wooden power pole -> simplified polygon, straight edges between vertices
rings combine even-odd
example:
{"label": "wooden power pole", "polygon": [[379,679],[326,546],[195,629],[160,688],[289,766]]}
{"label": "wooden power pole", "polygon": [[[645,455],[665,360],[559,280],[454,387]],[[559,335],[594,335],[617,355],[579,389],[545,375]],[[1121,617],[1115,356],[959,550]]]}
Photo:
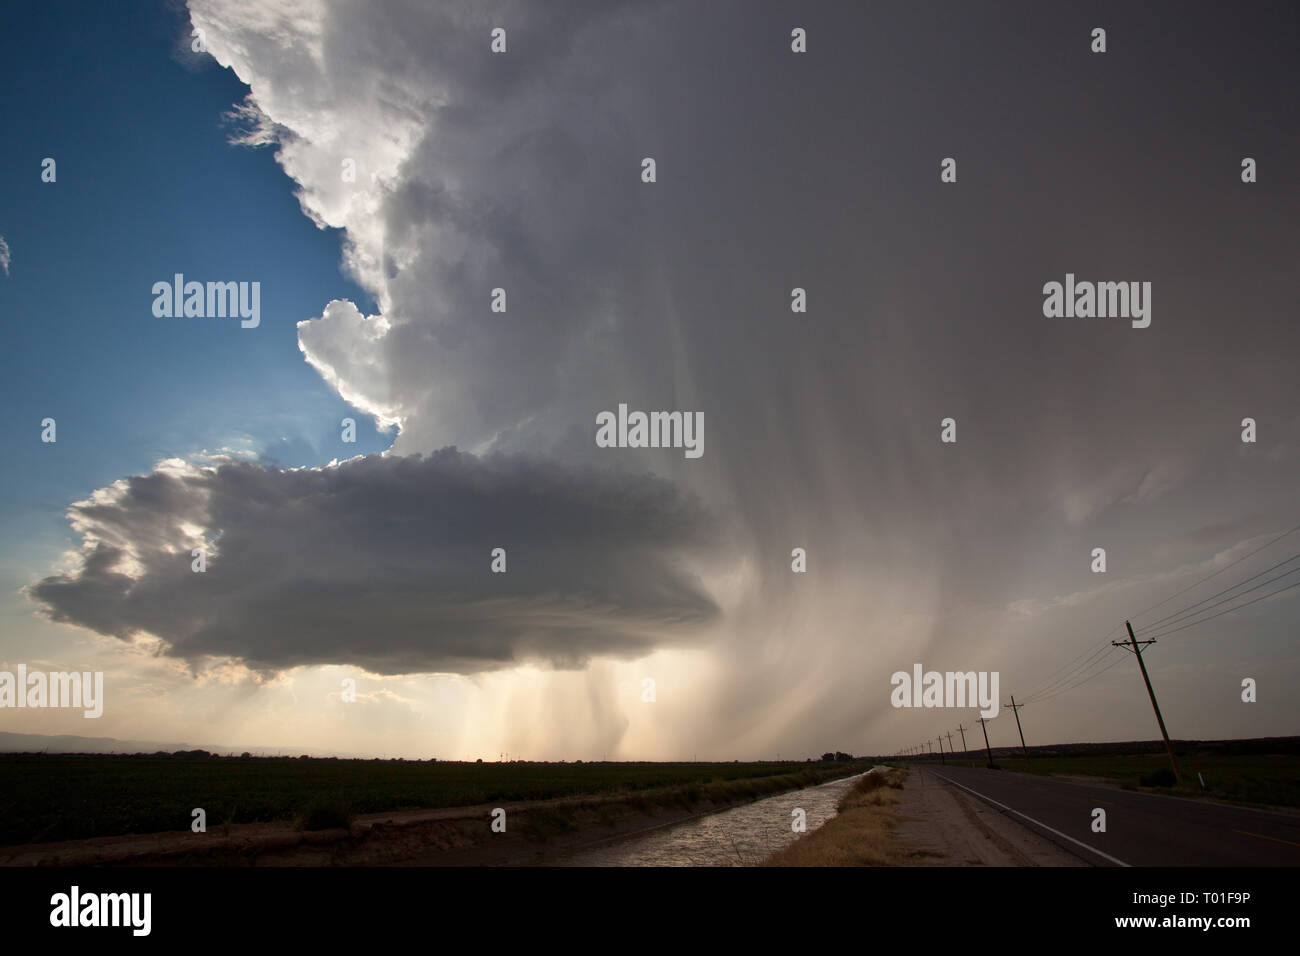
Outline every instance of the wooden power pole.
{"label": "wooden power pole", "polygon": [[1142,676],[1160,728],[1176,781],[1181,782],[1181,776],[1173,749],[1145,666],[1142,654],[1145,647],[1156,642],[1153,638],[1141,642],[1137,641],[1130,621],[1125,621],[1130,640],[1126,642],[1110,642],[1115,646],[1131,650],[1137,658]]}
{"label": "wooden power pole", "polygon": [[1018,713],[1018,708],[1025,705],[1017,705],[1014,700],[1014,695],[1012,695],[1010,704],[1004,706],[1008,706],[1012,709],[1015,716],[1018,730],[1022,744],[1022,751],[1024,752],[1026,763],[1029,763],[1029,756],[1025,742]]}
{"label": "wooden power pole", "polygon": [[981,725],[983,730],[986,743],[986,751],[988,759],[988,765],[991,770],[994,766],[993,759],[991,753],[991,748],[989,745],[987,734],[987,725],[988,719],[981,716],[977,720]]}

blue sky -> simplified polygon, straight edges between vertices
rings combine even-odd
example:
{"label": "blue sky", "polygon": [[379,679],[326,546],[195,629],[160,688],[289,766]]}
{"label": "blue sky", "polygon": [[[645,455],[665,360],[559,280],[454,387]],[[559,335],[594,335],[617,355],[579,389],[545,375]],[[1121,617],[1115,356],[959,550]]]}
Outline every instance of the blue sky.
{"label": "blue sky", "polygon": [[[295,323],[318,314],[330,298],[348,298],[372,310],[369,297],[340,273],[340,231],[319,229],[303,214],[272,149],[230,146],[222,114],[244,98],[248,88],[206,57],[186,66],[176,54],[187,22],[159,5],[133,4],[29,4],[7,12],[0,48],[7,75],[0,94],[6,145],[0,153],[0,230],[12,252],[10,276],[0,279],[0,310],[7,336],[1,364],[7,411],[0,428],[12,465],[0,471],[0,539],[5,541],[3,584],[10,591],[75,541],[63,516],[68,504],[124,475],[147,473],[157,460],[228,446],[253,449],[294,467],[385,449],[392,440],[343,401],[301,357]],[[150,287],[178,272],[198,281],[261,281],[260,327],[243,330],[236,319],[156,319]],[[347,415],[357,419],[357,444],[341,445],[338,422]],[[57,419],[58,443],[40,444],[40,421],[47,416]],[[57,161],[57,182],[41,182],[41,162],[47,156]],[[21,542],[21,562],[10,550]]]}

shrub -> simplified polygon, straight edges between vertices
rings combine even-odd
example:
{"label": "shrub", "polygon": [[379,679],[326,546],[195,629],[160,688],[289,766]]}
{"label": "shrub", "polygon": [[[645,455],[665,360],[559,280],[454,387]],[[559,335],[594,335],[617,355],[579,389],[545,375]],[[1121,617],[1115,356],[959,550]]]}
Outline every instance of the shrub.
{"label": "shrub", "polygon": [[355,815],[351,807],[340,792],[336,797],[318,794],[311,799],[299,817],[299,825],[301,829],[311,831],[339,828],[350,828]]}
{"label": "shrub", "polygon": [[1143,786],[1152,787],[1174,787],[1177,782],[1176,778],[1171,769],[1164,768],[1148,773],[1139,775],[1139,784]]}

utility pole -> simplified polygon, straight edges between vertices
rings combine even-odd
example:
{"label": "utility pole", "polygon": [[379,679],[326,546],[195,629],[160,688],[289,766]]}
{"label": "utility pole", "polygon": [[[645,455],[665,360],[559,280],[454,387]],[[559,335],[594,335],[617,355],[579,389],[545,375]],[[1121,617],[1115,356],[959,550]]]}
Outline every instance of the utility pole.
{"label": "utility pole", "polygon": [[[961,735],[963,742],[963,750],[964,754],[968,757],[968,764],[969,762],[969,754],[964,735],[964,731],[966,728],[959,724],[959,731]],[[973,766],[973,762],[971,765]]]}
{"label": "utility pole", "polygon": [[942,734],[940,734],[937,739],[937,741],[941,758],[941,764],[946,765],[946,761],[942,747]]}
{"label": "utility pole", "polygon": [[1025,758],[1027,764],[1030,758],[1025,743],[1017,708],[1024,705],[1017,705],[1014,700],[1014,695],[1011,695],[1011,702],[1008,706],[1012,709],[1016,719],[1018,729],[1022,743],[1022,748]]}
{"label": "utility pole", "polygon": [[1181,776],[1173,749],[1144,663],[1142,654],[1145,647],[1156,642],[1153,638],[1141,642],[1137,641],[1130,622],[1126,620],[1126,625],[1130,638],[1129,642],[1111,642],[1114,646],[1123,647],[1132,651],[1137,658],[1142,675],[1160,728],[1176,781],[1181,782]]}
{"label": "utility pole", "polygon": [[983,730],[986,743],[986,750],[988,758],[988,765],[991,770],[994,766],[993,759],[991,753],[991,749],[989,745],[986,726],[988,719],[981,717],[976,719],[981,725]]}

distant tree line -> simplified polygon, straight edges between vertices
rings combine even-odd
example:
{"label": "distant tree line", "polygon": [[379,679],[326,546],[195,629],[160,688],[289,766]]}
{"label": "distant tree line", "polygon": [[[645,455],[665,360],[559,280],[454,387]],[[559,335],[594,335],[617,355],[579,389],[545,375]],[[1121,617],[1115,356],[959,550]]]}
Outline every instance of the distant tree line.
{"label": "distant tree line", "polygon": [[827,752],[822,755],[821,762],[851,762],[854,758],[849,754],[838,751],[836,752]]}

